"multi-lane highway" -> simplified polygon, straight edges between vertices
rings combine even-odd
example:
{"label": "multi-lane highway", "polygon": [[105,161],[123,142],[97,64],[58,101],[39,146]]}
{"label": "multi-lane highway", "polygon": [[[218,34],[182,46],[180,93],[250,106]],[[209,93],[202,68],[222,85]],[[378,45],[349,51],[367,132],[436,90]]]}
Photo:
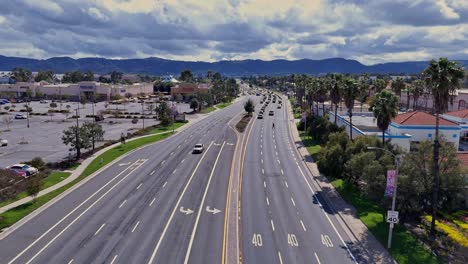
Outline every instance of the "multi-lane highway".
{"label": "multi-lane highway", "polygon": [[[225,224],[224,220],[228,185],[231,169],[231,164],[237,138],[233,130],[228,125],[229,121],[243,110],[241,101],[229,107],[218,111],[181,132],[165,140],[145,147],[128,155],[52,205],[8,235],[0,241],[0,263],[221,263]],[[205,143],[205,151],[201,154],[192,154],[191,151],[195,143]]]}
{"label": "multi-lane highway", "polygon": [[[129,154],[39,213],[24,224],[11,231],[0,240],[0,263],[224,263],[227,223],[227,199],[229,192],[240,197],[240,211],[235,206],[234,215],[239,214],[240,218],[235,217],[238,234],[232,243],[240,246],[236,263],[356,263],[356,255],[350,250],[342,228],[316,195],[313,182],[295,149],[288,125],[287,109],[277,107],[278,103],[269,105],[265,111],[273,110],[275,115],[253,120],[242,138],[245,148],[235,148],[239,138],[229,124],[243,109],[244,98],[231,106],[218,111],[165,140],[142,148]],[[243,153],[239,168],[240,174],[239,195],[236,188],[229,189],[236,149]],[[192,148],[197,143],[205,144],[205,151],[200,154],[192,154]],[[259,109],[259,97],[253,96]]]}
{"label": "multi-lane highway", "polygon": [[[355,257],[348,248],[339,226],[325,210],[322,204],[315,195],[312,182],[304,165],[294,149],[295,145],[290,136],[288,125],[287,111],[284,106],[279,109],[278,103],[271,103],[265,110],[264,119],[255,119],[252,129],[249,133],[246,155],[244,160],[242,182],[241,224],[242,228],[242,259],[244,263],[356,263]],[[268,115],[270,110],[275,111],[273,116]],[[257,103],[257,110],[262,106]]]}

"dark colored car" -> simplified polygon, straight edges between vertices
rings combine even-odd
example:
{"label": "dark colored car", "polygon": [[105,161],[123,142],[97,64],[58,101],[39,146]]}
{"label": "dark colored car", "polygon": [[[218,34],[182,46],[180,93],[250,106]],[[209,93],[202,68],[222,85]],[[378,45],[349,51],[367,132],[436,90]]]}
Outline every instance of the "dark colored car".
{"label": "dark colored car", "polygon": [[274,111],[269,111],[269,116],[273,116],[274,115]]}

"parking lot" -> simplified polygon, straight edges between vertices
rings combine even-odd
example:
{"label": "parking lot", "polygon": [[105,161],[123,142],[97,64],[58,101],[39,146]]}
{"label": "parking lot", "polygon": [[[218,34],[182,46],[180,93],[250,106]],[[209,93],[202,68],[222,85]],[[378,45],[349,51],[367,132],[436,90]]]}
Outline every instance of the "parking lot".
{"label": "parking lot", "polygon": [[[8,166],[18,162],[30,160],[35,157],[40,157],[47,161],[53,162],[62,160],[70,154],[74,154],[74,151],[69,151],[70,146],[64,145],[62,141],[62,131],[71,126],[76,124],[76,119],[71,119],[71,116],[78,112],[80,117],[78,123],[89,122],[93,122],[94,118],[86,118],[85,115],[92,115],[93,109],[92,104],[89,103],[84,105],[76,102],[66,102],[60,107],[60,103],[57,104],[56,110],[63,109],[70,109],[67,120],[65,114],[59,113],[45,116],[31,115],[29,120],[30,126],[28,129],[26,119],[14,119],[10,125],[10,131],[6,131],[8,126],[3,122],[5,115],[0,115],[0,138],[9,140],[8,146],[0,147],[0,167]],[[106,119],[100,123],[105,131],[104,138],[104,142],[99,142],[97,146],[104,144],[106,140],[112,140],[120,138],[121,133],[127,134],[135,131],[143,127],[142,119],[139,119],[137,124],[132,124],[131,119],[114,118],[110,118],[110,115],[105,115]],[[128,103],[120,105],[108,105],[106,109],[119,109],[125,112],[141,113],[142,107],[140,103]],[[45,105],[38,102],[31,102],[30,105],[34,113],[47,113],[50,108],[50,100]],[[178,103],[177,106],[178,112],[187,112],[191,111],[188,104]],[[106,110],[104,102],[94,104],[94,112],[97,113],[101,110]],[[145,127],[158,124],[160,122],[152,118],[144,120]],[[152,117],[155,113],[148,110],[145,104],[145,114]],[[16,110],[23,108],[23,104],[16,104]],[[19,113],[17,111],[8,113],[12,116]],[[4,106],[11,106],[11,104],[1,106],[3,112],[5,112]]]}

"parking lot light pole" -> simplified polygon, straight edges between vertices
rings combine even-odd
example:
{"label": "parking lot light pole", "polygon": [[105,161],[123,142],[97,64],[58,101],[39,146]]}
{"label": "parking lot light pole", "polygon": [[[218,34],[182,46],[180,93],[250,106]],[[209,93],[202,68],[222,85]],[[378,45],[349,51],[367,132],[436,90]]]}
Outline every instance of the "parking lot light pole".
{"label": "parking lot light pole", "polygon": [[[392,202],[391,211],[395,211],[396,200],[397,190],[397,183],[399,171],[400,163],[400,155],[396,155],[394,154],[390,151],[386,149],[377,147],[367,147],[368,150],[380,150],[388,153],[394,157],[395,161],[396,168],[395,172],[395,176],[394,191],[392,195]],[[389,231],[387,247],[389,249],[391,248],[392,240],[392,235],[393,231],[394,223],[389,223]]]}

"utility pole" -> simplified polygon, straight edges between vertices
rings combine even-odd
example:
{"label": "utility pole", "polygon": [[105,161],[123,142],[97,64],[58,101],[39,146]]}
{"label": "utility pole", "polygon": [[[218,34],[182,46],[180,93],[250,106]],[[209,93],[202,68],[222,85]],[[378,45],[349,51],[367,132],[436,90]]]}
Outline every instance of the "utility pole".
{"label": "utility pole", "polygon": [[144,102],[143,100],[141,104],[142,106],[142,118],[143,130],[145,128],[145,124],[144,123],[145,119],[144,112]]}
{"label": "utility pole", "polygon": [[[395,172],[394,186],[394,190],[392,196],[392,202],[391,211],[395,211],[396,202],[397,188],[397,183],[400,166],[401,158],[400,160],[401,155],[396,155],[394,154],[390,151],[386,149],[375,147],[367,147],[368,150],[380,150],[388,153],[394,157],[396,167]],[[389,233],[388,237],[387,248],[389,249],[391,248],[392,240],[392,236],[393,232],[394,224],[395,223],[391,222],[389,224]]]}

